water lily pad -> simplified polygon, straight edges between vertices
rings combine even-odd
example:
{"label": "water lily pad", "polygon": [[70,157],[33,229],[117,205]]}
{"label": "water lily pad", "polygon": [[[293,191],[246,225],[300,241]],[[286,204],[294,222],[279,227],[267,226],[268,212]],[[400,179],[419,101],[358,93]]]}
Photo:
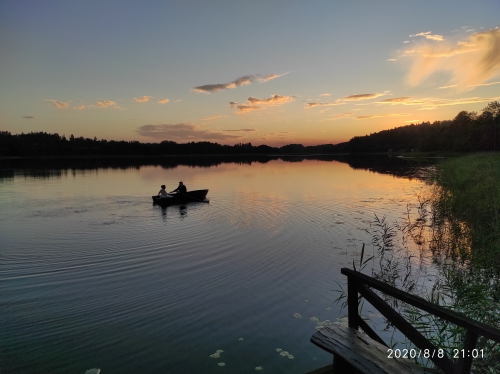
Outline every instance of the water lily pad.
{"label": "water lily pad", "polygon": [[255,369],[255,370],[260,371],[263,369],[261,366],[257,366]]}
{"label": "water lily pad", "polygon": [[219,361],[218,366],[225,366],[225,363],[224,362],[220,362]]}
{"label": "water lily pad", "polygon": [[292,315],[296,318],[301,318],[302,317],[301,314],[297,313],[295,313]]}

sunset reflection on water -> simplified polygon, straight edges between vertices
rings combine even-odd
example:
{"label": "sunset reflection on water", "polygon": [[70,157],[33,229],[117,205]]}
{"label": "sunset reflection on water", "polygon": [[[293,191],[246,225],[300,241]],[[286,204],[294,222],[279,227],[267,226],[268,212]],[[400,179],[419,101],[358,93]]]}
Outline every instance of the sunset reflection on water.
{"label": "sunset reflection on water", "polygon": [[[332,357],[308,343],[318,321],[335,321],[345,313],[333,302],[335,282],[343,283],[339,268],[352,265],[364,242],[370,252],[371,235],[367,232],[376,214],[391,220],[402,217],[408,202],[415,201],[415,194],[426,185],[417,178],[394,176],[384,161],[378,172],[369,171],[373,166],[352,168],[347,162],[301,159],[297,162],[273,159],[266,162],[236,163],[222,162],[209,167],[179,165],[166,167],[149,165],[117,168],[30,170],[16,169],[14,174],[0,179],[1,200],[0,223],[1,250],[0,335],[5,342],[5,363],[16,372],[78,372],[98,365],[110,372],[143,372],[146,361],[150,373],[165,371],[217,373],[220,368],[210,354],[220,349],[226,369],[232,372],[245,372],[259,367],[268,372],[302,373],[330,362]],[[153,205],[151,196],[156,195],[162,184],[172,191],[181,179],[190,190],[209,189],[209,203],[192,203],[164,208]],[[37,360],[21,362],[17,352],[30,352]],[[284,360],[275,351],[277,347],[293,354],[293,360]],[[73,347],[59,343],[68,340],[81,342]],[[403,164],[401,175],[410,169]]]}

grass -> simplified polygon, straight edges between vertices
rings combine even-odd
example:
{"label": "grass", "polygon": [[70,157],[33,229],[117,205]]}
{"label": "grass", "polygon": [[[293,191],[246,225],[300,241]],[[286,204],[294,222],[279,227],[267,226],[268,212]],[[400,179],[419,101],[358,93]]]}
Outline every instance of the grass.
{"label": "grass", "polygon": [[[433,183],[426,191],[418,196],[418,204],[408,205],[406,217],[398,222],[387,222],[384,217],[375,216],[371,226],[372,245],[375,255],[373,259],[363,260],[364,246],[357,270],[369,273],[368,264],[372,265],[370,275],[393,286],[465,315],[476,320],[500,329],[500,154],[489,153],[469,155],[443,161],[437,165],[432,179]],[[418,330],[438,347],[443,348],[448,352],[455,348],[461,349],[465,331],[457,326],[386,296],[380,295]],[[481,338],[475,347],[488,353],[487,358],[474,360],[474,373],[500,373],[500,344]],[[390,341],[388,345],[403,344],[411,348],[411,343]],[[428,273],[428,263],[433,263],[434,272]],[[343,292],[337,300],[346,300]],[[420,363],[430,365],[429,361]]]}
{"label": "grass", "polygon": [[470,248],[458,248],[465,260],[471,260],[474,265],[493,267],[500,272],[500,158],[500,154],[489,153],[491,154],[478,154],[447,160],[437,165],[435,177],[436,188],[433,200],[434,208],[437,214],[437,219],[447,221],[457,242],[469,241]]}

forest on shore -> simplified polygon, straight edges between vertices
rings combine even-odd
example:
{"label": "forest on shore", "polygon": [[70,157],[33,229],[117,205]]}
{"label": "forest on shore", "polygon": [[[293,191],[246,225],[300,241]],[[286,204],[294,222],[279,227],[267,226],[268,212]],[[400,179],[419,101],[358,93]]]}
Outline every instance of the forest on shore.
{"label": "forest on shore", "polygon": [[265,145],[254,146],[250,143],[239,143],[232,146],[204,141],[183,143],[166,140],[159,143],[143,143],[136,141],[118,141],[93,138],[75,137],[72,133],[69,138],[57,133],[36,132],[13,134],[7,131],[0,131],[0,157],[69,156],[158,156],[162,155],[231,154],[327,154],[352,153],[409,152],[413,151],[426,152],[437,151],[460,152],[495,151],[500,150],[499,130],[500,126],[500,103],[495,101],[488,104],[481,113],[462,111],[452,120],[429,122],[408,125],[363,136],[356,136],[344,143],[307,146],[300,144],[290,144],[280,147],[273,147]]}

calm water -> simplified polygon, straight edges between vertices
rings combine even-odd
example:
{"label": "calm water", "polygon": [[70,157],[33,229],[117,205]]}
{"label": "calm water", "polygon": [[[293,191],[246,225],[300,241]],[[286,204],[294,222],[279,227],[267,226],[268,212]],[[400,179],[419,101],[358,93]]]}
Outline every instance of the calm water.
{"label": "calm water", "polygon": [[[243,163],[214,162],[212,167],[136,165],[128,168],[84,167],[80,169],[50,168],[3,170],[0,181],[0,373],[83,373],[94,366],[104,373],[255,373],[258,366],[268,373],[301,373],[330,363],[332,358],[308,341],[317,323],[309,318],[334,321],[346,314],[332,301],[337,297],[335,280],[343,284],[340,267],[351,267],[352,255],[360,251],[362,242],[370,243],[371,237],[365,231],[376,213],[392,219],[400,217],[423,185],[422,180],[407,178],[417,170],[411,163],[383,158],[380,162],[357,160],[346,162],[304,159]],[[150,203],[162,183],[172,190],[181,179],[190,189],[209,189],[210,203],[195,203],[163,209]],[[288,351],[294,358],[280,357],[277,348]],[[219,358],[208,357],[218,350],[223,350]]]}

